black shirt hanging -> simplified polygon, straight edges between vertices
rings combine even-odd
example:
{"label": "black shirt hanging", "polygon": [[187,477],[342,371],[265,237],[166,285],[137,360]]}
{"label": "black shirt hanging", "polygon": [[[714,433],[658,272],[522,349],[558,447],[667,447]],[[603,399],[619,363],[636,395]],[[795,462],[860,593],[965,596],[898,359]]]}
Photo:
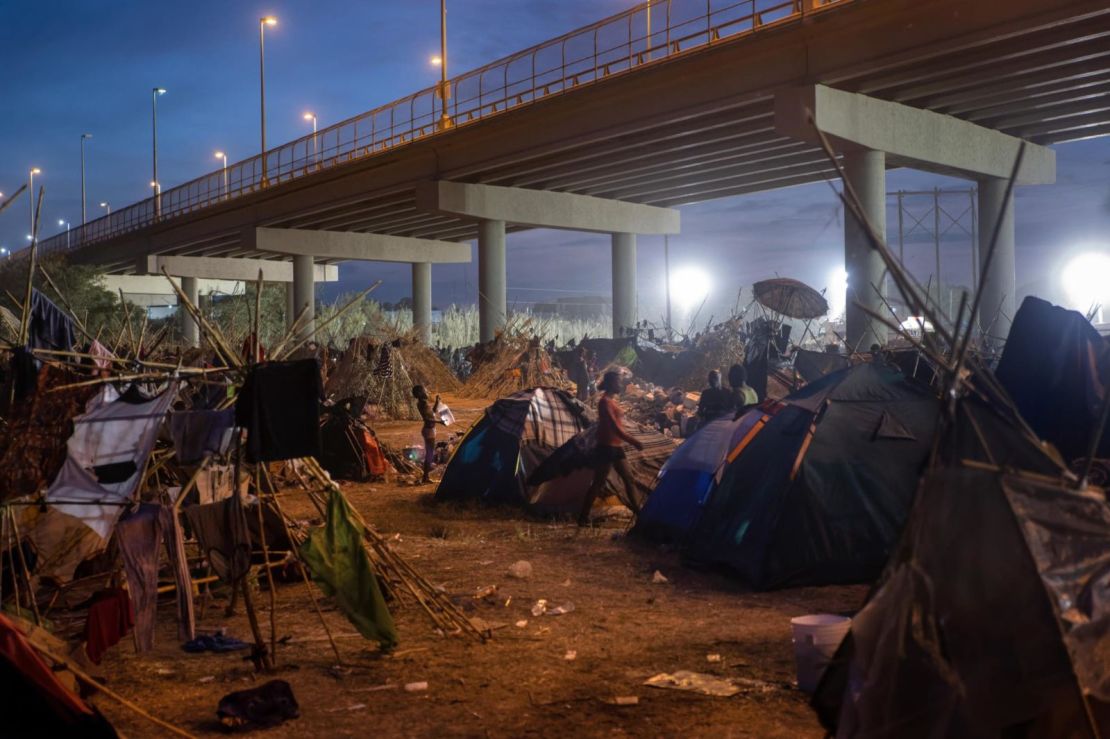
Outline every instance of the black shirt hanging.
{"label": "black shirt hanging", "polygon": [[248,430],[247,457],[250,462],[283,460],[318,456],[320,451],[319,406],[323,391],[318,364],[314,358],[287,362],[266,362],[253,367],[239,394],[236,406],[236,424]]}

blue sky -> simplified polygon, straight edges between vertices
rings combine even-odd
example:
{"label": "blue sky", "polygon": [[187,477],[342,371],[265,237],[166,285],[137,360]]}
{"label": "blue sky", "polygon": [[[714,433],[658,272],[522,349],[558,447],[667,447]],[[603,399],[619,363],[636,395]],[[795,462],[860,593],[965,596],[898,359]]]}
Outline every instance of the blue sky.
{"label": "blue sky", "polygon": [[[267,31],[268,141],[273,145],[307,133],[304,110],[316,111],[322,127],[433,84],[439,74],[427,61],[439,48],[439,0],[411,0],[401,3],[324,0],[198,0],[189,4],[142,0],[12,0],[0,4],[0,42],[6,53],[0,91],[6,114],[0,117],[0,192],[14,192],[32,165],[44,169],[39,181],[46,187],[45,231],[52,234],[59,218],[80,222],[79,136],[87,131],[87,182],[90,219],[101,213],[101,200],[119,207],[147,196],[150,177],[150,89],[159,85],[170,91],[159,100],[159,178],[167,188],[216,168],[213,151],[224,148],[233,160],[258,152],[258,77],[257,18],[276,14],[280,24]],[[821,287],[840,262],[842,229],[835,193],[824,183],[684,207],[682,235],[671,239],[672,267],[688,262],[703,265],[715,276],[710,310],[721,312],[734,301],[737,287],[774,274],[799,278]],[[1078,248],[1108,250],[1110,219],[1110,139],[1060,146],[1058,185],[1020,189],[1017,201],[1018,283],[1053,298],[1062,263]],[[450,68],[457,73],[632,6],[628,0],[449,0]],[[509,236],[510,301],[519,304],[566,295],[607,293],[610,279],[607,237],[566,232],[534,231]],[[321,292],[327,297],[383,278],[378,297],[394,301],[410,292],[407,267],[359,264],[346,266],[340,283]],[[642,313],[654,318],[661,302],[662,238],[640,238],[639,279]],[[436,304],[472,301],[477,281],[474,265],[438,267],[434,274]],[[965,239],[952,238],[941,254],[945,281],[968,283],[970,257]],[[0,215],[0,246],[22,247],[29,226],[26,200]],[[887,188],[967,187],[966,183],[915,172],[892,171]],[[931,244],[915,244],[911,265],[924,283],[934,263]]]}

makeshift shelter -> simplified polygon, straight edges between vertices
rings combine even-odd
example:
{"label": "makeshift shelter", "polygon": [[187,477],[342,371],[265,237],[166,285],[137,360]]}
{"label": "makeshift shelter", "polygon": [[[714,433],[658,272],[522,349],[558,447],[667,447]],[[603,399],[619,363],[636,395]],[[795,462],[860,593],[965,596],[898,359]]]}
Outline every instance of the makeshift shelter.
{"label": "makeshift shelter", "polygon": [[382,477],[390,468],[382,449],[373,430],[359,419],[366,403],[364,398],[347,398],[325,409],[321,419],[321,451],[319,462],[334,479],[361,481]]}
{"label": "makeshift shelter", "polygon": [[663,542],[681,542],[700,519],[704,505],[718,482],[728,456],[758,424],[762,425],[778,406],[774,403],[766,403],[759,408],[751,410],[737,417],[728,416],[714,420],[700,428],[673,452],[662,467],[646,502],[641,508],[632,531],[639,536]]}
{"label": "makeshift shelter", "polygon": [[[1110,386],[1110,342],[1103,338],[1082,314],[1056,306],[1031,295],[1025,299],[1015,317],[996,371],[997,380],[1007,391],[1023,417],[1041,438],[1055,445],[1069,462],[1087,455],[1092,434],[1098,422],[1101,404]],[[1095,457],[1110,457],[1110,434],[1104,434]]]}
{"label": "makeshift shelter", "polygon": [[966,737],[1029,736],[1098,737],[1110,729],[1110,603],[1105,596],[1110,570],[1110,511],[1104,489],[1078,489],[1061,464],[999,404],[972,395],[961,399],[941,441],[939,457],[925,478],[900,545],[823,678],[813,702],[825,727],[839,736]]}
{"label": "makeshift shelter", "polygon": [[729,454],[729,462],[697,525],[690,532],[685,554],[695,563],[727,567],[756,589],[869,581],[878,575],[902,529],[933,438],[938,404],[930,390],[904,378],[895,368],[867,362],[832,374],[786,397],[780,410],[753,428]]}
{"label": "makeshift shelter", "polygon": [[[558,448],[537,466],[527,480],[528,507],[531,511],[543,515],[578,515],[593,479],[592,455],[596,447],[596,422]],[[617,496],[624,506],[635,512],[641,510],[661,469],[676,447],[675,441],[648,427],[630,423],[625,426],[626,432],[643,444],[643,449],[637,449],[628,444],[622,444],[635,484],[634,497],[630,499],[623,482],[615,471],[611,472],[606,482],[604,496]]]}
{"label": "makeshift shelter", "polygon": [[490,405],[455,448],[435,493],[436,500],[475,500],[496,504],[527,504],[529,499],[526,489],[528,476],[544,459],[587,427],[592,420],[586,408],[566,391],[547,387],[539,387],[515,393]]}

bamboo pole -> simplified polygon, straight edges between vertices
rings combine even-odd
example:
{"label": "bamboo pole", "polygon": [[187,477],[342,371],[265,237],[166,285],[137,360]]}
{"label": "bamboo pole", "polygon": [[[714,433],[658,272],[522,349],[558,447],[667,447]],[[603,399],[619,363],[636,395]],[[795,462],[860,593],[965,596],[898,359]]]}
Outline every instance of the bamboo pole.
{"label": "bamboo pole", "polygon": [[16,192],[7,198],[0,206],[0,213],[3,213],[23,192],[27,189],[27,185],[23,183]]}
{"label": "bamboo pole", "polygon": [[26,284],[25,297],[22,308],[21,328],[19,338],[20,345],[27,346],[28,339],[34,275],[36,262],[39,224],[44,196],[44,188],[40,186],[32,232],[32,242],[29,255],[29,263]]}

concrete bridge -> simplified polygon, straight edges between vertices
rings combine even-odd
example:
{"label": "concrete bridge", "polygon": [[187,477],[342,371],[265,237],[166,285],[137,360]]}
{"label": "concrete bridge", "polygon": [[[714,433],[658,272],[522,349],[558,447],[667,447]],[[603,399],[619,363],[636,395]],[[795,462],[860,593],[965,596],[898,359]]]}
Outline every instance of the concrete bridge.
{"label": "concrete bridge", "polygon": [[[1015,295],[1013,202],[1005,200],[1005,185],[1021,140],[1030,143],[1018,181],[1022,186],[1053,183],[1056,159],[1047,145],[1110,133],[1110,8],[1104,0],[743,0],[654,0],[320,131],[171,189],[70,231],[68,250],[75,261],[100,264],[112,274],[143,275],[162,265],[184,281],[209,278],[271,262],[285,263],[291,306],[311,308],[320,267],[354,259],[411,262],[415,323],[428,329],[431,308],[431,264],[470,260],[469,240],[478,240],[481,336],[490,339],[506,319],[506,235],[518,229],[542,227],[612,233],[614,332],[636,321],[636,234],[677,233],[680,225],[674,206],[828,179],[835,172],[815,142],[814,124],[830,137],[874,225],[884,230],[885,170],[906,166],[975,180],[979,191],[980,252],[1000,220],[998,254],[985,280],[981,322],[1005,334]],[[857,303],[878,309],[881,267],[852,218],[845,222],[845,261],[849,282],[848,340],[866,345],[876,336]],[[64,233],[42,243],[50,251],[66,249]]]}

